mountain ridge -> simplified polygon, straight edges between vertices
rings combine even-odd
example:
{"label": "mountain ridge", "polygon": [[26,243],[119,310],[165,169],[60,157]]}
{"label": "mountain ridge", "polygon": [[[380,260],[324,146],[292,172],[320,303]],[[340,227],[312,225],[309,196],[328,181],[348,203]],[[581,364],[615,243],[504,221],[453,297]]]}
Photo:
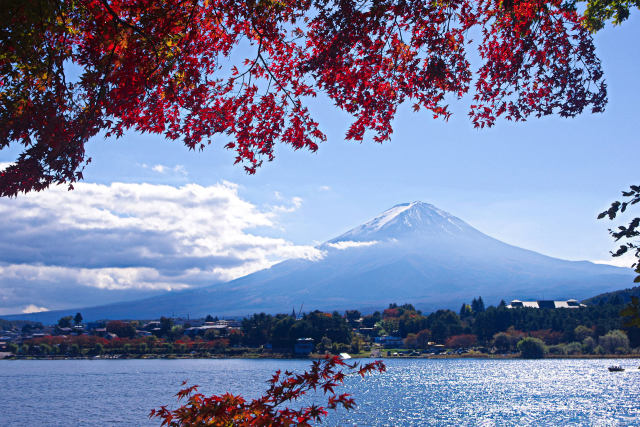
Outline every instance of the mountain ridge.
{"label": "mountain ridge", "polygon": [[370,220],[318,246],[324,256],[317,260],[291,259],[225,283],[161,295],[149,298],[95,307],[22,315],[4,316],[8,318],[48,319],[63,313],[81,311],[86,319],[111,318],[157,318],[161,316],[241,316],[259,312],[287,312],[301,304],[310,309],[331,310],[382,308],[391,302],[410,302],[424,311],[442,308],[456,308],[480,294],[488,302],[513,299],[540,299],[541,294],[548,298],[572,298],[581,299],[604,292],[617,290],[631,282],[633,274],[630,269],[594,264],[587,261],[565,261],[504,243],[479,231],[460,219],[430,204],[416,201],[396,205]]}

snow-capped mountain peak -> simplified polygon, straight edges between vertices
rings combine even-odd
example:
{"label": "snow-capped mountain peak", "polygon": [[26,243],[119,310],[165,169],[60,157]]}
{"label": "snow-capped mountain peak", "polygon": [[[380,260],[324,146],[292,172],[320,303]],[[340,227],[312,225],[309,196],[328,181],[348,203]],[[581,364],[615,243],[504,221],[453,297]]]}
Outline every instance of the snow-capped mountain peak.
{"label": "snow-capped mountain peak", "polygon": [[408,234],[414,236],[429,234],[455,234],[474,229],[458,218],[430,204],[418,201],[396,205],[369,221],[352,229],[331,241],[331,243],[350,240],[357,241],[376,239],[381,240],[393,238],[400,238]]}

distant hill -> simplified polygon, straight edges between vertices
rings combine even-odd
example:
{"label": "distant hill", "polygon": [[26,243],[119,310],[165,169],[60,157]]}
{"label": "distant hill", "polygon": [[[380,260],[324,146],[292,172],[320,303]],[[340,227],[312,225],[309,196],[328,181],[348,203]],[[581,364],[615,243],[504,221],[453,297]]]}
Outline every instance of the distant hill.
{"label": "distant hill", "polygon": [[595,305],[607,303],[615,303],[613,302],[627,303],[631,301],[631,297],[640,297],[640,286],[634,287],[616,291],[604,293],[587,299],[582,302],[588,304]]}
{"label": "distant hill", "polygon": [[222,316],[242,316],[256,312],[290,312],[304,304],[304,309],[337,310],[356,308],[364,311],[383,308],[391,302],[403,303],[409,302],[426,312],[441,308],[459,308],[460,304],[480,295],[489,304],[516,299],[583,299],[595,294],[620,289],[633,281],[633,270],[583,261],[568,261],[554,258],[504,243],[480,232],[462,220],[427,203],[414,202],[397,205],[371,220],[319,246],[324,254],[324,258],[314,261],[298,259],[284,261],[271,267],[223,284],[179,292],[174,292],[141,300],[94,307],[5,317],[51,322],[62,316],[80,311],[86,320],[112,318],[156,318],[163,316],[203,317],[207,314]]}

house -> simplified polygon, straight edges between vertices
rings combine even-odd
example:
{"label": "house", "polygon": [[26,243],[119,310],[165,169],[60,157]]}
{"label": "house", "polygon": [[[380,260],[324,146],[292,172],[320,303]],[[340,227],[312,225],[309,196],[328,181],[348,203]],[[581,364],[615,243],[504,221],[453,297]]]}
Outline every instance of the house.
{"label": "house", "polygon": [[299,338],[294,345],[294,354],[298,356],[307,356],[313,351],[314,347],[314,342],[313,338]]}
{"label": "house", "polygon": [[546,308],[550,309],[565,308],[582,308],[587,306],[580,303],[574,299],[570,299],[565,301],[547,300],[528,301],[512,300],[510,304],[505,307],[509,309],[518,308]]}
{"label": "house", "polygon": [[381,344],[386,348],[403,348],[404,346],[404,342],[402,338],[393,336],[383,336],[381,337],[377,337],[375,338],[375,342]]}
{"label": "house", "polygon": [[194,337],[198,335],[203,335],[209,330],[218,331],[218,335],[222,337],[228,336],[230,330],[234,329],[238,329],[241,327],[241,323],[237,321],[233,320],[220,320],[212,322],[206,322],[201,326],[196,326],[185,329],[185,334],[189,336]]}
{"label": "house", "polygon": [[149,322],[148,322],[142,326],[142,329],[149,331],[158,330],[160,330],[161,323],[158,321],[151,321]]}
{"label": "house", "polygon": [[97,328],[92,331],[93,335],[101,337],[110,340],[118,337],[117,335],[113,333],[107,332],[106,328]]}
{"label": "house", "polygon": [[358,329],[358,333],[359,333],[364,336],[373,337],[374,337],[377,332],[377,328],[374,328],[362,327]]}

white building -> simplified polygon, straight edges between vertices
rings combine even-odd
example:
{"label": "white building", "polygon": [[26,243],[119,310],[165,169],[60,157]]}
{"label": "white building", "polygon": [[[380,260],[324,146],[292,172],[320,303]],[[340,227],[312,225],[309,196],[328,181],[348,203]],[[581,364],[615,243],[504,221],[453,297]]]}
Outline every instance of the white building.
{"label": "white building", "polygon": [[574,299],[570,299],[565,301],[548,300],[528,301],[513,300],[509,305],[505,306],[510,309],[515,308],[549,308],[553,309],[562,308],[582,308],[587,306]]}

